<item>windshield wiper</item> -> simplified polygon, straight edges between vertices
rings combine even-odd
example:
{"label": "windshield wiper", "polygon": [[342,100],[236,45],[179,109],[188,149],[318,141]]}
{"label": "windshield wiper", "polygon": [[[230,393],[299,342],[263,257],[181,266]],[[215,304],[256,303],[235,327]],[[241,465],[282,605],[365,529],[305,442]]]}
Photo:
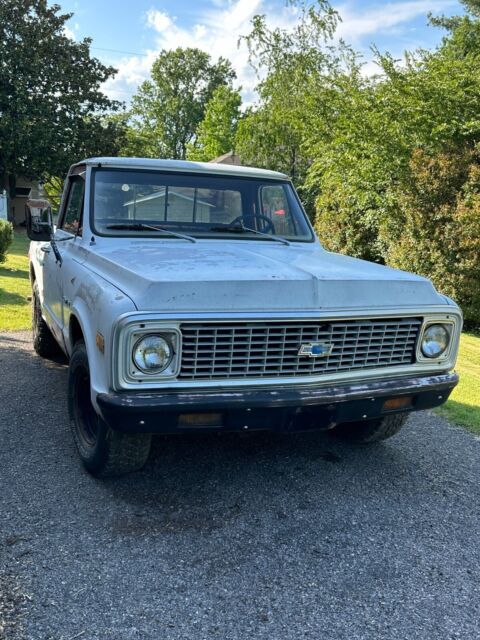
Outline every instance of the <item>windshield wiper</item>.
{"label": "windshield wiper", "polygon": [[289,245],[291,244],[287,239],[281,236],[272,235],[247,227],[243,225],[233,225],[217,226],[209,228],[209,231],[221,232],[234,233],[243,233],[247,232],[256,234],[266,238],[270,240],[281,242],[282,244]]}
{"label": "windshield wiper", "polygon": [[135,222],[136,223],[118,223],[105,225],[107,229],[120,230],[128,230],[137,231],[152,230],[157,231],[179,238],[187,240],[191,242],[196,243],[197,241],[194,237],[172,231],[171,230],[161,226],[151,225],[148,224]]}

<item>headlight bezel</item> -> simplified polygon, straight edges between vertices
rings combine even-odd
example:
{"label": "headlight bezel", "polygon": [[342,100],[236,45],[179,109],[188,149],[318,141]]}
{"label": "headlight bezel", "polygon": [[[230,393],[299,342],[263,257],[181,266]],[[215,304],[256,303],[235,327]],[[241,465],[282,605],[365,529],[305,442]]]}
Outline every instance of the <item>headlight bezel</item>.
{"label": "headlight bezel", "polygon": [[[425,320],[418,337],[416,359],[418,363],[428,363],[432,364],[443,363],[449,360],[451,356],[452,348],[454,347],[456,339],[456,324],[454,320],[449,318],[442,317],[440,318],[430,318]],[[446,330],[449,338],[446,348],[440,355],[434,357],[426,356],[423,351],[423,341],[426,333],[429,328],[435,325],[440,325]]]}
{"label": "headlight bezel", "polygon": [[[160,375],[167,370],[175,356],[175,350],[171,340],[167,334],[163,334],[159,332],[152,333],[151,331],[142,335],[134,342],[131,355],[134,366],[143,374],[150,377]],[[141,343],[150,338],[157,338],[161,340],[166,344],[169,351],[169,356],[165,364],[161,368],[150,369],[142,367],[137,360],[136,353]]]}
{"label": "headlight bezel", "polygon": [[[118,357],[112,361],[114,383],[117,388],[134,389],[148,388],[170,382],[178,377],[181,361],[182,337],[178,323],[159,320],[147,320],[129,316],[117,326],[122,328],[117,334],[117,339],[114,344]],[[148,372],[140,370],[136,365],[133,358],[135,345],[141,340],[150,335],[158,335],[170,342],[173,352],[173,356],[165,369],[158,372]]]}

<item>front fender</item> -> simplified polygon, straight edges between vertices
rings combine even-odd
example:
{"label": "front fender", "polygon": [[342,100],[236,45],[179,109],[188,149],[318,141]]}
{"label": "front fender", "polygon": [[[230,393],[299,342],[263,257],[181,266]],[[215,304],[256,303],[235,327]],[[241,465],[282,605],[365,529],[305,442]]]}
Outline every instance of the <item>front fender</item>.
{"label": "front fender", "polygon": [[80,326],[87,350],[89,362],[92,393],[92,401],[96,407],[96,398],[98,394],[107,392],[111,387],[110,377],[112,352],[112,329],[118,316],[137,310],[133,301],[115,286],[93,273],[84,271],[80,282],[75,292],[70,308],[69,321],[64,330],[64,337],[67,351],[70,355],[74,347],[75,333],[73,329],[76,320]]}

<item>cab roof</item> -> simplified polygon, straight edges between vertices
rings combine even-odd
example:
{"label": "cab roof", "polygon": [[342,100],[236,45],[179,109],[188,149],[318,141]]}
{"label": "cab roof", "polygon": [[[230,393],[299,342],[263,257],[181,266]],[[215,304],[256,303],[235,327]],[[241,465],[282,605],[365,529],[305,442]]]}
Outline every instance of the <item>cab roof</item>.
{"label": "cab roof", "polygon": [[97,157],[86,159],[74,165],[71,170],[80,165],[109,167],[114,168],[139,169],[146,169],[162,171],[170,171],[196,173],[203,173],[213,175],[228,175],[242,177],[282,180],[288,179],[288,176],[282,173],[258,168],[213,163],[176,160],[141,158],[107,157]]}

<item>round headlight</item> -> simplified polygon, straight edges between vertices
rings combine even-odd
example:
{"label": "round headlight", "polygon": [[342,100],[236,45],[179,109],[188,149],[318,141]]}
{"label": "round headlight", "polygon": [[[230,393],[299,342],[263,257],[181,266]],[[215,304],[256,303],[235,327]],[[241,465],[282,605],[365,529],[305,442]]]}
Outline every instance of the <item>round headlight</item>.
{"label": "round headlight", "polygon": [[421,350],[423,355],[428,358],[438,358],[445,352],[449,344],[450,339],[450,335],[446,327],[441,324],[435,324],[428,326],[423,335],[421,345]]}
{"label": "round headlight", "polygon": [[133,349],[133,360],[136,367],[142,372],[152,374],[159,373],[168,367],[172,360],[174,353],[171,343],[166,339],[160,335],[147,335],[138,340]]}

